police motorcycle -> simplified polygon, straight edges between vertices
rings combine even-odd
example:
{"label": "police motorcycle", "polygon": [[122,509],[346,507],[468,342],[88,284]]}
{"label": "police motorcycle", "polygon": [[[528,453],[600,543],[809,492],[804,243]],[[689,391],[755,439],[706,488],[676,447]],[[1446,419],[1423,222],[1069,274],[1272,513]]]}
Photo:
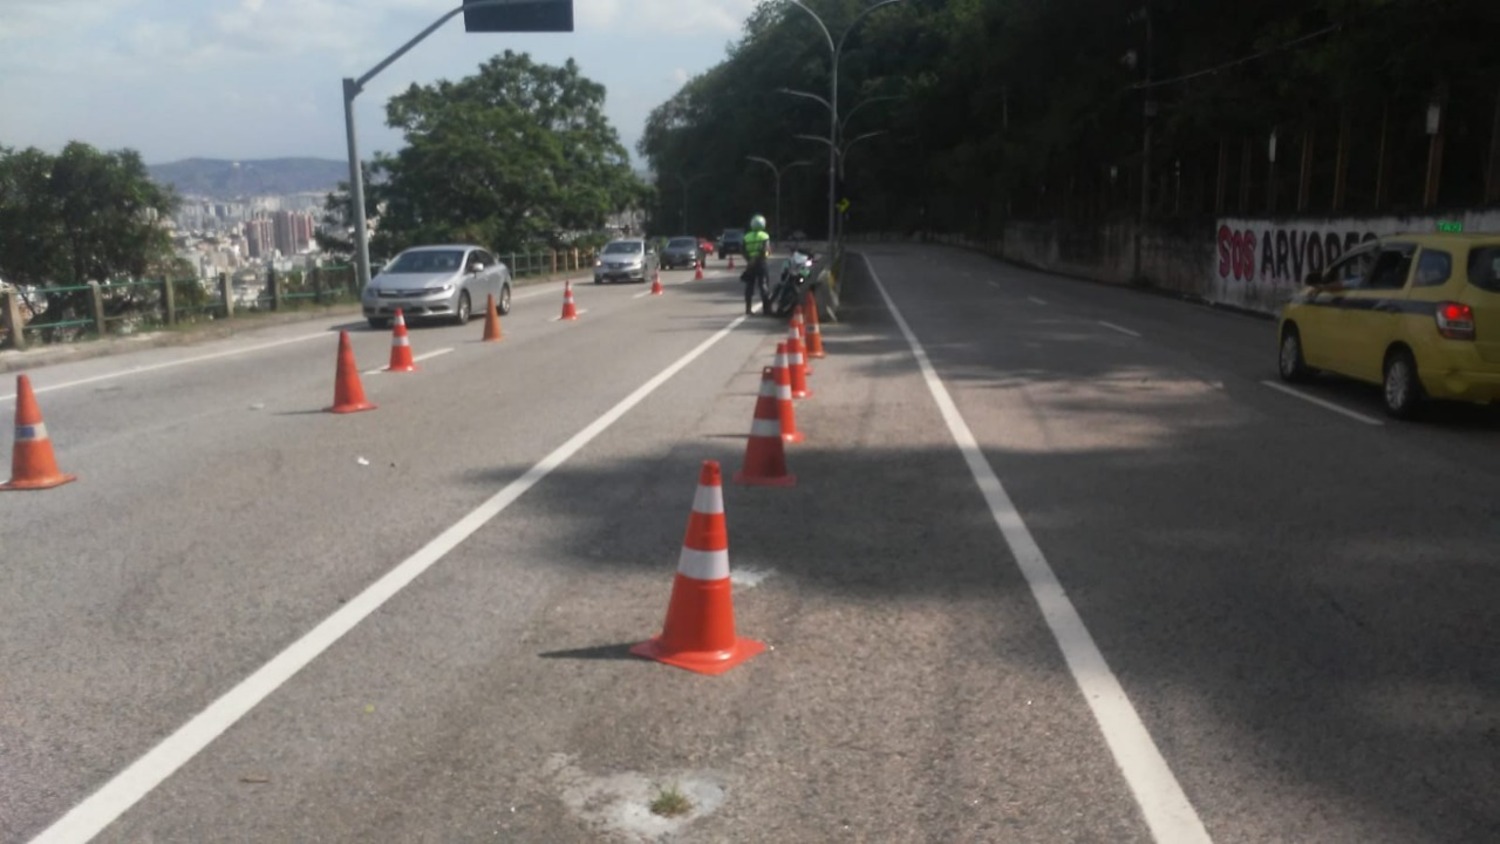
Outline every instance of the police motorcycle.
{"label": "police motorcycle", "polygon": [[799,246],[794,246],[783,265],[780,276],[770,292],[771,307],[767,315],[776,316],[789,316],[798,304],[803,302],[807,292],[813,284],[813,269],[817,255],[803,249]]}

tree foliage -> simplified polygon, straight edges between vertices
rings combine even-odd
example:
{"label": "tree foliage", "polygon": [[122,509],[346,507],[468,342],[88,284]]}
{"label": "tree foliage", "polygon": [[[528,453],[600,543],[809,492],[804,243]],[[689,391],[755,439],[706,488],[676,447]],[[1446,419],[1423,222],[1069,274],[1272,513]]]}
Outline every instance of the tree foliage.
{"label": "tree foliage", "polygon": [[173,257],[169,233],[156,221],[171,214],[178,202],[170,190],[152,182],[138,154],[130,150],[103,152],[83,143],[73,142],[55,156],[33,148],[18,151],[0,147],[0,276],[16,284],[70,286],[122,276],[145,277],[167,266]]}
{"label": "tree foliage", "polygon": [[[387,124],[403,132],[406,145],[393,155],[379,155],[370,170],[374,182],[366,187],[370,214],[379,211],[379,228],[371,250],[385,256],[414,243],[474,240],[498,251],[520,250],[536,244],[561,245],[573,236],[599,229],[609,214],[642,203],[647,191],[631,171],[627,152],[603,114],[605,87],[582,76],[572,59],[559,68],[534,62],[529,56],[508,51],[482,64],[475,76],[423,86],[414,85],[387,103]],[[330,197],[329,208],[335,216],[348,209],[347,194]]]}
{"label": "tree foliage", "polygon": [[[847,40],[840,68],[840,116],[871,96],[899,96],[863,105],[850,119],[843,137],[887,130],[849,153],[842,192],[854,202],[855,225],[984,229],[1009,216],[1092,216],[1133,213],[1140,203],[1146,100],[1154,103],[1151,202],[1154,215],[1206,215],[1218,210],[1265,211],[1269,196],[1296,194],[1302,144],[1313,150],[1309,210],[1330,211],[1341,127],[1346,124],[1347,210],[1400,209],[1419,203],[1427,153],[1426,114],[1430,100],[1444,104],[1445,158],[1441,195],[1448,204],[1482,203],[1492,162],[1500,63],[1493,41],[1500,28],[1500,4],[1486,0],[1271,0],[1234,4],[1181,0],[911,0],[870,13]],[[828,44],[812,18],[789,4],[768,0],[757,7],[725,61],[691,81],[652,112],[639,148],[658,176],[657,218],[672,226],[681,215],[678,175],[699,175],[722,190],[694,192],[692,216],[728,226],[769,205],[773,184],[770,171],[745,161],[748,154],[783,162],[811,158],[820,166],[791,171],[782,186],[788,226],[820,230],[826,194],[826,148],[792,136],[828,133],[826,108],[776,92],[783,87],[828,95]],[[869,5],[868,0],[807,0],[837,38]],[[1279,168],[1268,168],[1267,140],[1274,129],[1282,140]],[[1381,149],[1388,159],[1384,199],[1375,191]]]}

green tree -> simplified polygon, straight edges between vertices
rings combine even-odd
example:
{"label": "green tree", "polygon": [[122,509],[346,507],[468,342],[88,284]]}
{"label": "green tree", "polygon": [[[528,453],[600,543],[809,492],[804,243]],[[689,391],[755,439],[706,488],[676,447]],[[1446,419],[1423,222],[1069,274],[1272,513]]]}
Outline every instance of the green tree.
{"label": "green tree", "polygon": [[104,152],[81,142],[69,143],[56,157],[35,149],[17,151],[0,148],[0,276],[16,284],[42,287],[47,299],[47,322],[59,321],[83,312],[85,296],[58,292],[54,289],[124,276],[139,278],[170,267],[173,256],[170,235],[159,222],[176,208],[177,200],[170,190],[152,181],[138,153],[130,150]]}
{"label": "green tree", "polygon": [[610,213],[643,204],[649,194],[630,169],[627,153],[603,113],[604,87],[582,76],[572,59],[559,68],[537,63],[528,56],[509,51],[482,64],[477,74],[458,81],[411,87],[387,103],[388,124],[403,131],[407,145],[394,155],[378,157],[373,167],[381,181],[370,198],[380,209],[377,252],[385,254],[417,242],[474,240],[503,253],[541,243],[557,246],[579,234],[599,229]]}

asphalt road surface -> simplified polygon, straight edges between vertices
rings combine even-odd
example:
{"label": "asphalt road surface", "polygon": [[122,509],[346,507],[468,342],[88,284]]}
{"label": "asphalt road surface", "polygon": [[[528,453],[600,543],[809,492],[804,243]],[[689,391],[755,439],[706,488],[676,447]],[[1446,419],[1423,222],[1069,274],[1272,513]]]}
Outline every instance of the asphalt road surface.
{"label": "asphalt road surface", "polygon": [[[739,468],[759,381],[783,324],[741,314],[741,286],[718,261],[705,281],[669,272],[662,298],[638,286],[575,286],[581,320],[559,323],[560,286],[520,290],[501,344],[478,343],[481,326],[412,328],[421,373],[365,375],[373,413],[329,415],[337,324],[286,325],[229,340],[48,367],[31,373],[61,465],[82,480],[48,492],[0,494],[0,841],[107,841],[1151,841],[1468,842],[1500,840],[1500,456],[1495,413],[1443,408],[1423,424],[1386,423],[1370,390],[1332,381],[1276,390],[1272,324],[1165,299],[1021,270],[937,246],[865,246],[797,417],[808,442],[788,448],[795,489],[725,488],[739,630],[772,650],[716,679],[629,657],[625,649],[659,630],[701,460]],[[349,323],[362,369],[384,365],[390,336]],[[694,803],[684,819],[658,819],[645,805],[674,788]],[[9,382],[0,386],[0,414],[14,408]]]}

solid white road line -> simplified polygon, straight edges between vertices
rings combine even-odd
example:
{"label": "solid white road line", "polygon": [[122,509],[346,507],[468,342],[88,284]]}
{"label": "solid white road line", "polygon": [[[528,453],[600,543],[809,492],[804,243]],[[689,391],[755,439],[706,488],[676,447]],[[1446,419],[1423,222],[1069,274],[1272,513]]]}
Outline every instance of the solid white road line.
{"label": "solid white road line", "polygon": [[649,289],[636,294],[635,294],[630,298],[634,299],[639,299],[651,295],[651,291]]}
{"label": "solid white road line", "polygon": [[[143,366],[134,367],[129,369],[51,385],[34,387],[34,394],[42,394],[129,376],[197,363],[241,355],[320,338],[337,338],[329,330],[317,333],[299,336],[241,348]],[[11,400],[16,397],[15,393],[0,395],[0,401]]]}
{"label": "solid white road line", "polygon": [[[580,308],[576,308],[575,313],[580,316],[589,312],[588,309]],[[554,322],[563,321],[561,315],[549,319],[549,321]]]}
{"label": "solid white road line", "polygon": [[1260,382],[1265,386],[1282,393],[1289,395],[1370,426],[1384,426],[1384,421],[1348,409],[1277,382],[1267,380]]}
{"label": "solid white road line", "polygon": [[33,840],[33,844],[89,841],[341,638],[445,556],[617,422],[623,416],[746,321],[741,315],[635,390],[516,479],[361,592],[85,799]]}
{"label": "solid white road line", "polygon": [[1099,319],[1098,324],[1102,326],[1128,336],[1136,338],[1142,338],[1141,334],[1133,330]]}
{"label": "solid white road line", "polygon": [[910,346],[929,389],[989,508],[1063,655],[1078,688],[1091,711],[1157,842],[1192,844],[1212,841],[1201,821],[1064,590],[940,378],[921,343],[885,289],[868,257],[864,259],[870,276]]}
{"label": "solid white road line", "polygon": [[[454,348],[449,347],[435,350],[419,355],[413,356],[412,363],[418,363],[453,352]],[[382,373],[387,370],[383,367],[364,371],[361,375],[373,375]]]}
{"label": "solid white road line", "polygon": [[1032,297],[1028,297],[1028,300],[1033,303],[1040,306],[1046,306],[1048,303],[1044,300],[1034,296]]}

